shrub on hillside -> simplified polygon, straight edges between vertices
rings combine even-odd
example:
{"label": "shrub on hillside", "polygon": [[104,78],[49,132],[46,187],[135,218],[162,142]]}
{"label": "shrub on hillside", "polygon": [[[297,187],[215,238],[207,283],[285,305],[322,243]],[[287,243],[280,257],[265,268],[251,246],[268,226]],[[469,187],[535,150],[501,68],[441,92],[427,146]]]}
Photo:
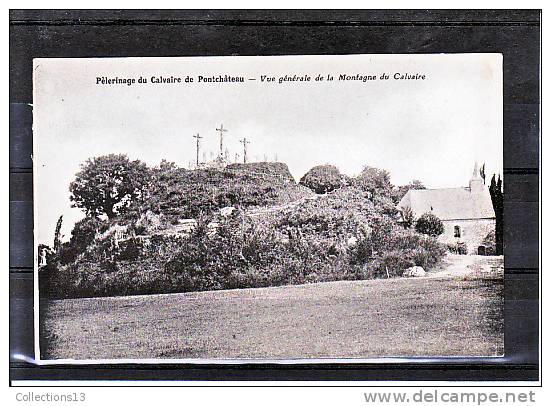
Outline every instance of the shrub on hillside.
{"label": "shrub on hillside", "polygon": [[95,217],[87,217],[75,223],[69,241],[61,245],[58,255],[59,261],[63,264],[68,264],[76,260],[78,256],[85,252],[88,247],[92,245],[98,233],[105,231],[108,227],[108,222]]}
{"label": "shrub on hillside", "polygon": [[415,221],[414,214],[410,207],[408,206],[407,206],[402,209],[401,214],[401,218],[402,222],[401,223],[404,228],[408,229],[412,227]]}
{"label": "shrub on hillside", "polygon": [[385,196],[379,195],[374,195],[372,198],[373,203],[377,207],[378,211],[387,216],[393,219],[397,218],[399,212],[391,198]]}
{"label": "shrub on hillside", "polygon": [[[215,233],[209,231],[206,221],[200,221],[198,225],[182,248],[176,251],[166,263],[165,270],[182,276],[183,290],[201,290],[231,288],[244,283],[243,279],[245,274],[252,275],[252,269],[269,269],[271,264],[283,255],[281,244],[277,242],[274,235],[257,229],[245,222],[241,215],[237,214],[221,220]],[[265,276],[259,279],[269,278]]]}
{"label": "shrub on hillside", "polygon": [[398,230],[393,221],[388,217],[380,215],[375,215],[370,220],[370,232],[363,235],[359,240],[357,244],[351,248],[351,259],[353,263],[364,265],[383,253],[389,251],[392,246],[394,232]]}
{"label": "shrub on hillside", "polygon": [[[125,218],[117,217],[117,223],[135,230],[143,226],[141,236],[117,241],[111,236],[90,239],[91,231],[81,246],[86,248],[75,260],[48,273],[41,272],[38,279],[49,297],[70,297],[160,293],[270,286],[374,277],[399,276],[408,266],[419,265],[427,269],[434,266],[445,253],[445,248],[433,238],[424,236],[413,230],[407,230],[396,223],[394,206],[389,197],[354,185],[341,187],[328,194],[315,195],[304,187],[290,182],[275,180],[268,173],[274,166],[230,166],[229,170],[181,170],[170,164],[155,168],[147,205],[135,207],[135,215],[128,209]],[[240,207],[273,204],[290,191],[307,192],[307,198],[261,215],[244,215]],[[181,217],[195,217],[198,223],[189,233],[167,235],[165,225],[178,222]],[[229,204],[238,208],[226,217],[219,216],[215,211]],[[96,230],[91,222],[85,229]]]}
{"label": "shrub on hillside", "polygon": [[465,255],[467,254],[467,250],[466,245],[464,242],[457,242],[455,243],[449,243],[447,244],[447,248],[450,253],[461,255]]}
{"label": "shrub on hillside", "polygon": [[407,230],[384,218],[376,218],[372,225],[372,233],[350,249],[351,262],[367,269],[370,277],[400,276],[404,270],[411,266],[421,266],[425,269],[433,268],[442,259],[446,252],[446,247],[433,238],[427,238],[411,230]]}
{"label": "shrub on hillside", "polygon": [[113,246],[109,240],[97,244],[84,258],[73,264],[63,267],[48,280],[47,296],[56,298],[177,292],[252,287],[274,286],[322,281],[363,278],[362,270],[349,264],[347,251],[337,247],[332,239],[320,239],[314,235],[304,235],[296,230],[284,236],[275,229],[257,224],[240,215],[240,214],[221,220],[215,233],[208,226],[210,219],[199,219],[198,225],[190,235],[178,238],[160,235],[148,244],[140,245],[141,239],[130,239]]}
{"label": "shrub on hillside", "polygon": [[444,232],[444,226],[441,220],[436,216],[430,213],[424,213],[416,222],[415,226],[415,230],[420,233],[433,237],[436,237],[440,235]]}
{"label": "shrub on hillside", "polygon": [[319,165],[321,166],[316,166],[309,170],[300,180],[299,184],[307,187],[316,193],[319,194],[327,193],[339,188],[343,185],[342,176],[338,168],[332,165]]}
{"label": "shrub on hillside", "polygon": [[485,251],[486,255],[496,255],[496,235],[495,230],[490,231],[487,236],[483,239],[482,244],[485,248]]}
{"label": "shrub on hillside", "polygon": [[445,245],[439,242],[434,238],[423,239],[420,245],[419,249],[423,249],[423,256],[414,257],[417,266],[422,266],[425,270],[430,269],[436,266],[446,254],[446,249]]}
{"label": "shrub on hillside", "polygon": [[114,250],[115,252],[114,259],[117,261],[136,261],[140,259],[144,256],[145,251],[144,240],[140,238],[129,238],[118,243],[118,247]]}
{"label": "shrub on hillside", "polygon": [[307,201],[291,210],[281,213],[277,221],[276,227],[284,233],[289,229],[295,229],[306,235],[314,235],[320,238],[331,238],[336,242],[343,241],[353,236],[358,238],[369,231],[371,218],[377,214],[377,209],[372,202],[368,200],[362,192],[353,188],[342,188],[331,194]]}
{"label": "shrub on hillside", "polygon": [[372,278],[388,278],[400,276],[402,275],[405,269],[415,265],[413,260],[408,253],[402,250],[393,250],[391,251],[385,252],[380,256],[376,258],[371,262],[367,264],[366,268],[369,276]]}
{"label": "shrub on hillside", "polygon": [[353,182],[355,186],[366,192],[371,196],[383,196],[388,198],[392,197],[393,186],[390,181],[390,174],[385,170],[367,166],[365,166],[359,175],[354,178]]}

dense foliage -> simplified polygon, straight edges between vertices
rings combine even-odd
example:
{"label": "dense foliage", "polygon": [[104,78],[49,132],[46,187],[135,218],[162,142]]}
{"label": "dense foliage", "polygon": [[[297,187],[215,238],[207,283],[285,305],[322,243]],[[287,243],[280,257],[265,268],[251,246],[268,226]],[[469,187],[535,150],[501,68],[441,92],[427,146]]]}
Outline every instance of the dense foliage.
{"label": "dense foliage", "polygon": [[359,175],[354,179],[354,183],[357,187],[373,196],[380,196],[389,198],[392,196],[393,186],[390,181],[390,174],[385,170],[367,166],[365,166]]}
{"label": "dense foliage", "polygon": [[409,183],[409,184],[396,187],[393,192],[392,194],[392,198],[393,200],[396,204],[400,202],[400,201],[406,194],[409,190],[421,190],[426,189],[426,188],[422,182],[418,180],[414,180]]}
{"label": "dense foliage", "polygon": [[201,214],[209,214],[221,208],[229,206],[244,208],[249,207],[274,205],[297,199],[308,192],[301,187],[296,185],[290,174],[286,165],[281,163],[260,163],[256,164],[232,164],[222,170],[216,169],[206,169],[188,170],[169,166],[154,169],[153,181],[146,201],[139,211],[149,210],[176,218],[194,218]]}
{"label": "dense foliage", "polygon": [[[75,225],[70,241],[62,244],[57,254],[39,274],[40,289],[47,296],[57,298],[157,293],[272,286],[315,282],[400,276],[406,268],[416,265],[429,269],[435,266],[444,254],[446,247],[412,229],[405,229],[397,223],[397,214],[392,194],[395,189],[390,183],[388,173],[374,168],[366,168],[359,177],[342,183],[329,194],[315,194],[306,187],[295,184],[285,164],[262,163],[230,165],[224,169],[183,170],[166,161],[157,167],[150,169],[147,178],[151,179],[143,193],[145,200],[136,199],[113,219],[89,215]],[[195,218],[194,226],[184,232],[177,228],[187,218]],[[219,209],[230,205],[237,209],[222,215]],[[125,238],[116,238],[116,230],[124,230]],[[337,174],[330,168],[327,173]]]}
{"label": "dense foliage", "polygon": [[90,216],[105,215],[110,218],[114,218],[117,213],[127,207],[138,198],[142,197],[149,180],[149,171],[146,165],[138,160],[130,161],[126,155],[120,155],[111,154],[87,160],[70,185],[69,190],[71,194],[70,199],[76,207],[81,208]]}
{"label": "dense foliage", "polygon": [[467,255],[467,247],[465,243],[463,242],[457,242],[453,243],[449,243],[446,245],[449,252],[454,254],[463,255]]}
{"label": "dense foliage", "polygon": [[496,246],[497,248],[496,239],[496,232],[494,231],[490,231],[487,236],[483,239],[482,244],[485,248],[485,254],[488,255],[496,255]]}
{"label": "dense foliage", "polygon": [[402,209],[401,213],[402,219],[402,224],[404,228],[408,229],[412,227],[415,221],[414,214],[410,207],[408,206],[407,206]]}
{"label": "dense foliage", "polygon": [[83,253],[94,241],[98,233],[105,231],[108,226],[108,222],[100,219],[97,217],[86,217],[74,224],[70,240],[67,242],[62,244],[57,252],[59,261],[64,264],[70,263],[76,260],[78,255]]}
{"label": "dense foliage", "polygon": [[244,173],[249,173],[255,175],[273,178],[277,178],[286,183],[294,183],[295,181],[286,164],[279,162],[254,162],[250,163],[235,163],[227,165],[225,169],[229,171],[234,171]]}
{"label": "dense foliage", "polygon": [[420,233],[433,237],[436,237],[440,235],[444,232],[444,226],[442,222],[438,217],[431,213],[425,213],[420,216],[415,225],[415,230]]}
{"label": "dense foliage", "polygon": [[309,170],[300,180],[299,184],[305,186],[319,194],[330,192],[341,187],[343,184],[343,178],[338,168],[332,165],[319,165],[321,166],[316,166]]}

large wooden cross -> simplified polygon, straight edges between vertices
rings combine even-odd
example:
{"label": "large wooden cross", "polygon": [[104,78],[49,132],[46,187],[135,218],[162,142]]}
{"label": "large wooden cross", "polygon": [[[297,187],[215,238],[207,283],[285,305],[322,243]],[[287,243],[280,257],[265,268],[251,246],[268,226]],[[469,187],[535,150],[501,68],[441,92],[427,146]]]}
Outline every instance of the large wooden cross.
{"label": "large wooden cross", "polygon": [[215,130],[220,132],[220,156],[221,158],[224,156],[223,149],[223,138],[224,134],[223,133],[228,131],[226,128],[225,130],[222,123],[220,127]]}
{"label": "large wooden cross", "polygon": [[245,138],[244,138],[239,142],[243,144],[244,153],[243,158],[244,159],[243,162],[246,163],[247,161],[247,144],[248,144],[251,142]]}

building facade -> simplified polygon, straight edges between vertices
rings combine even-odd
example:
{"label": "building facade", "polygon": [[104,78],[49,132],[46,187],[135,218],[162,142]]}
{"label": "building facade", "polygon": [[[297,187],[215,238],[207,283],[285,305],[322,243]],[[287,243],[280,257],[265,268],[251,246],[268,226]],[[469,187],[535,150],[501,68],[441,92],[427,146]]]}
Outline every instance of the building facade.
{"label": "building facade", "polygon": [[410,208],[416,219],[425,213],[435,214],[444,224],[444,233],[438,237],[441,242],[449,244],[456,244],[465,248],[468,254],[474,254],[485,255],[495,250],[488,246],[487,237],[495,233],[495,215],[489,191],[480,175],[476,163],[468,187],[436,189],[409,190],[397,206],[401,213],[406,207]]}

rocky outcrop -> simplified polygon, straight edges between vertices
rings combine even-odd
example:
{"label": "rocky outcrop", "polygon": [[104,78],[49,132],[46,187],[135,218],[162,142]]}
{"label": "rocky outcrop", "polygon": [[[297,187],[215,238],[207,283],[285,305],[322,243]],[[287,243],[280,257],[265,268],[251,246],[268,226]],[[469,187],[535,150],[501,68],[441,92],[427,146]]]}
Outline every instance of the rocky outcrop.
{"label": "rocky outcrop", "polygon": [[418,266],[414,266],[405,270],[402,276],[405,277],[422,277],[426,276],[426,272],[422,267]]}

